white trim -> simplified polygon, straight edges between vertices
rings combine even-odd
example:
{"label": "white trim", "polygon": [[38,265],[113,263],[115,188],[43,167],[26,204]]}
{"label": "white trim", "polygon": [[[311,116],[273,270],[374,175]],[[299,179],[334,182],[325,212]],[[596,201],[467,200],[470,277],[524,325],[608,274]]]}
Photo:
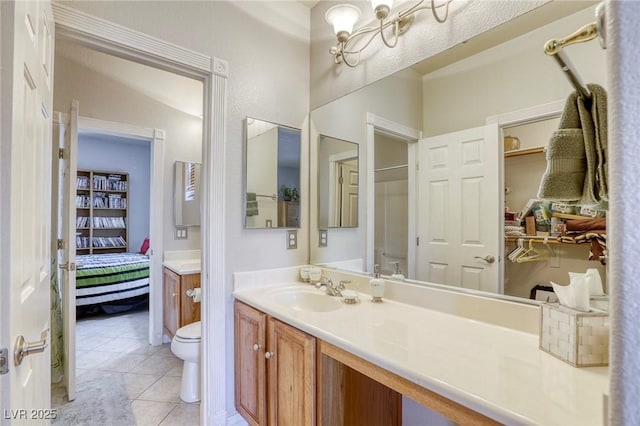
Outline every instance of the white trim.
{"label": "white trim", "polygon": [[486,124],[497,124],[501,128],[510,127],[558,117],[562,113],[565,103],[565,99],[556,101],[527,108],[515,111],[488,117],[486,119]]}
{"label": "white trim", "polygon": [[53,3],[57,37],[73,40],[87,47],[203,81],[204,90],[203,141],[203,166],[202,243],[202,271],[201,275],[202,297],[202,381],[201,424],[225,424],[227,416],[226,343],[226,318],[227,306],[225,272],[224,233],[225,190],[224,183],[228,63],[221,59],[208,57],[113,23],[75,10],[59,3]]}
{"label": "white trim", "polygon": [[169,63],[177,68],[189,67],[194,71],[208,73],[212,71],[210,57],[131,29],[80,11],[64,4],[54,1],[52,5],[56,27],[56,35],[70,39],[80,41],[85,45],[104,47],[104,42],[108,42],[110,51],[116,50],[138,56],[146,61],[150,60],[165,64]]}
{"label": "white trim", "polygon": [[[562,114],[565,103],[565,99],[556,101],[506,113],[487,117],[486,124],[498,124],[500,140],[502,138],[502,130],[506,128],[556,118]],[[499,165],[498,175],[499,188],[505,188],[504,147],[503,143],[499,143],[497,164]],[[502,254],[499,261],[499,277],[498,290],[500,294],[504,294],[505,268],[505,256]],[[505,200],[505,196],[504,191],[499,191],[499,206],[504,206]],[[499,238],[499,253],[504,253],[505,247],[505,243],[504,238]],[[500,220],[498,230],[500,235],[504,235],[504,222]]]}
{"label": "white trim", "polygon": [[[225,160],[227,87],[227,77],[222,74],[215,73],[204,80],[204,116],[203,171],[202,240],[202,278],[207,284],[202,287],[202,330],[203,354],[201,366],[202,384],[202,395],[201,424],[225,424],[227,416],[227,391],[226,380],[227,358],[227,336],[233,334],[233,330],[227,330],[227,311],[231,312],[231,298],[227,298],[227,282],[225,272],[225,190],[224,179],[226,167]],[[212,63],[214,68],[224,65],[227,70],[227,63],[213,58]]]}
{"label": "white trim", "polygon": [[358,160],[358,149],[354,150],[335,154],[329,156],[329,198],[329,213],[333,213],[333,218],[328,218],[332,220],[328,225],[329,228],[334,227],[338,227],[336,224],[340,222],[340,212],[335,208],[338,204],[337,195],[337,189],[338,185],[337,180],[337,170],[336,163],[346,160],[354,159]]}
{"label": "white trim", "polygon": [[408,203],[408,236],[407,267],[406,276],[415,279],[416,270],[415,266],[416,261],[417,215],[417,153],[417,143],[422,137],[422,132],[420,131],[371,113],[366,113],[366,120],[367,125],[365,151],[366,161],[366,209],[365,268],[369,271],[373,271],[375,235],[375,189],[374,158],[375,136],[376,132],[402,139],[408,143],[408,188],[414,188],[414,193],[409,192]]}

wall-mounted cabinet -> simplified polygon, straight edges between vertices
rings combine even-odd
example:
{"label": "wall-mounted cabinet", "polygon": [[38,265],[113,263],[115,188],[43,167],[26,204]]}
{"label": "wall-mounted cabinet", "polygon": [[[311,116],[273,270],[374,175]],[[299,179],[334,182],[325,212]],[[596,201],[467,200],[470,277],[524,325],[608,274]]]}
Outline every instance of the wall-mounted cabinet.
{"label": "wall-mounted cabinet", "polygon": [[129,177],[127,173],[89,170],[78,170],[76,184],[76,254],[94,254],[128,252],[128,201]]}

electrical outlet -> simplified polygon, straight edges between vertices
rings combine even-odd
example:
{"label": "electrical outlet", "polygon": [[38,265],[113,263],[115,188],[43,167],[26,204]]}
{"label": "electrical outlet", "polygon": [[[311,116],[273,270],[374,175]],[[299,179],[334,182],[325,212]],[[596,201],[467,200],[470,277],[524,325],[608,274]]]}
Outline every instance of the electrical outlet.
{"label": "electrical outlet", "polygon": [[328,245],[327,240],[328,242],[328,230],[324,229],[325,230],[320,229],[322,230],[319,230],[319,247],[327,247]]}
{"label": "electrical outlet", "polygon": [[188,239],[188,234],[187,229],[189,228],[183,227],[177,227],[176,226],[175,231],[174,239],[178,240],[181,239]]}
{"label": "electrical outlet", "polygon": [[297,249],[297,230],[287,230],[287,249]]}

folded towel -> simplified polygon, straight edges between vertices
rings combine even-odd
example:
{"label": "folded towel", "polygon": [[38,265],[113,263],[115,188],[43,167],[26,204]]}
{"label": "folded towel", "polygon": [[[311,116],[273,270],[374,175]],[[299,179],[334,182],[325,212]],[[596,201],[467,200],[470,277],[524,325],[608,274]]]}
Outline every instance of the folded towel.
{"label": "folded towel", "polygon": [[257,198],[255,193],[246,193],[246,216],[255,216],[259,214]]}
{"label": "folded towel", "polygon": [[606,218],[590,218],[588,219],[574,219],[566,221],[566,230],[569,232],[584,232],[598,230],[606,230]]}
{"label": "folded towel", "polygon": [[608,197],[606,157],[607,153],[607,126],[606,91],[599,85],[589,84],[588,87],[592,93],[592,100],[584,100],[574,92],[567,99],[558,130],[551,137],[547,151],[547,167],[541,181],[538,194],[539,198],[576,204],[594,205],[607,202]]}

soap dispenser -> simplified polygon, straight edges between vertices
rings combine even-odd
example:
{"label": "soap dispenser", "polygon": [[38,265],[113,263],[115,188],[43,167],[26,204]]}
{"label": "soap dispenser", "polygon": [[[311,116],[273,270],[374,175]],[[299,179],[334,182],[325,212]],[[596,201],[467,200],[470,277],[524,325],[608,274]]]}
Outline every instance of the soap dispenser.
{"label": "soap dispenser", "polygon": [[390,279],[395,280],[404,281],[405,277],[402,273],[400,267],[400,263],[401,262],[398,261],[394,262],[390,262],[395,265],[394,269],[394,273],[390,276]]}
{"label": "soap dispenser", "polygon": [[385,282],[380,276],[379,269],[379,265],[375,263],[374,268],[374,278],[370,279],[369,285],[373,303],[381,303],[383,294],[384,294]]}

